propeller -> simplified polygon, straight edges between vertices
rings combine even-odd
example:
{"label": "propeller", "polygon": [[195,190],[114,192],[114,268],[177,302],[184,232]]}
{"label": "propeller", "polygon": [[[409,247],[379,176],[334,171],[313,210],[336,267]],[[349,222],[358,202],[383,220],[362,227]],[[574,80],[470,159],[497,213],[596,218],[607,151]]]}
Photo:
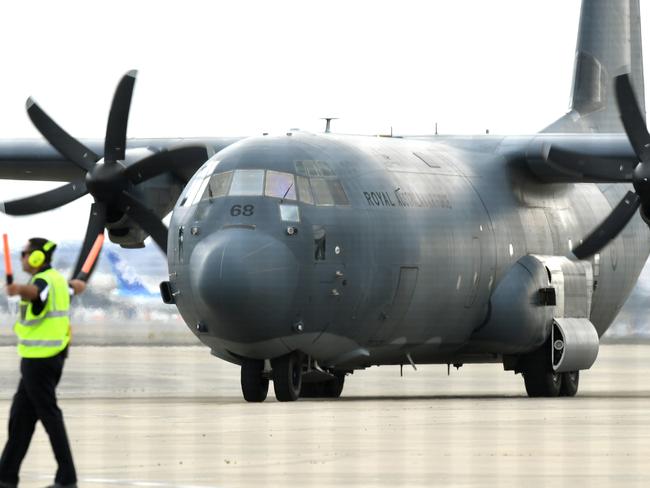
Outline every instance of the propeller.
{"label": "propeller", "polygon": [[619,234],[632,218],[639,207],[644,221],[650,225],[650,137],[642,114],[632,87],[629,75],[625,74],[615,77],[615,84],[616,98],[622,122],[629,141],[639,161],[628,181],[632,182],[635,192],[629,191],[601,224],[588,235],[580,245],[571,252],[579,259],[586,259],[597,253]]}
{"label": "propeller", "polygon": [[133,190],[136,185],[164,173],[176,170],[191,161],[208,159],[205,146],[188,146],[155,153],[128,166],[124,165],[128,118],[137,71],[133,70],[126,73],[119,82],[112,101],[107,124],[103,157],[95,153],[60,127],[30,96],[26,103],[27,113],[34,125],[47,141],[63,156],[85,172],[85,178],[33,196],[0,203],[0,211],[10,215],[26,215],[52,210],[90,193],[96,201],[92,204],[82,248],[73,272],[73,277],[78,275],[98,235],[103,234],[109,216],[124,214],[150,235],[161,250],[166,253],[167,229],[155,212],[135,196]]}

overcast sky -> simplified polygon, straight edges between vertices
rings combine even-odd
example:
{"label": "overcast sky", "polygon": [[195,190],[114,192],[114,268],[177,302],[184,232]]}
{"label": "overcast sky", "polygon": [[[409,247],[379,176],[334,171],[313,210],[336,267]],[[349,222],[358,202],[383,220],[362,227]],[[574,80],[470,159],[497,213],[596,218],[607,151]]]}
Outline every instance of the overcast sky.
{"label": "overcast sky", "polygon": [[[395,133],[432,133],[436,121],[441,133],[527,133],[534,133],[564,113],[568,106],[580,2],[576,0],[318,1],[121,1],[55,1],[4,2],[0,14],[3,75],[0,82],[0,138],[39,137],[24,112],[24,101],[31,94],[71,135],[103,139],[110,100],[119,77],[130,69],[139,69],[129,124],[129,137],[243,135],[294,128],[319,131],[324,127],[320,117],[337,116],[333,131],[372,134],[389,132],[391,125]],[[89,197],[60,210],[38,217],[18,218],[0,217],[0,227],[18,241],[36,233],[55,239],[83,238]],[[41,184],[0,182],[0,199],[5,200],[50,188]],[[644,25],[650,25],[650,19],[642,12]]]}

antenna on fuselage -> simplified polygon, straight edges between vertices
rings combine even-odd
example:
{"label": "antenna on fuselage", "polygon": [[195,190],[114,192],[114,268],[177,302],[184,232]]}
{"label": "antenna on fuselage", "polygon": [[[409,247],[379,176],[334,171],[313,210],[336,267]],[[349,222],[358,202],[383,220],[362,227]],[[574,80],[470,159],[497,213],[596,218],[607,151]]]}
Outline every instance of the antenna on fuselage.
{"label": "antenna on fuselage", "polygon": [[326,118],[321,118],[321,120],[325,120],[326,122],[325,133],[330,133],[331,131],[330,129],[332,120],[338,120],[338,118],[332,117],[328,117]]}

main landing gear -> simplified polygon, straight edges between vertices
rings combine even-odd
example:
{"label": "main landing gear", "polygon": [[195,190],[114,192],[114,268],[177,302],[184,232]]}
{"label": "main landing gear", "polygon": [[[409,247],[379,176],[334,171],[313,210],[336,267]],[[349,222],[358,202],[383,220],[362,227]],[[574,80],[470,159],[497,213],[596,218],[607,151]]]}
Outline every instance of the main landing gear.
{"label": "main landing gear", "polygon": [[249,402],[263,402],[267,396],[270,378],[272,379],[276,399],[281,402],[294,401],[300,397],[307,398],[339,398],[342,392],[346,373],[338,371],[322,371],[311,359],[296,351],[270,360],[271,370],[265,369],[265,360],[244,358],[241,365],[241,385],[244,398]]}
{"label": "main landing gear", "polygon": [[527,393],[529,397],[554,397],[563,396],[570,397],[575,396],[578,390],[579,380],[579,371],[559,373],[553,370],[550,360],[549,346],[542,346],[541,348],[521,359],[522,363],[520,369],[523,375]]}

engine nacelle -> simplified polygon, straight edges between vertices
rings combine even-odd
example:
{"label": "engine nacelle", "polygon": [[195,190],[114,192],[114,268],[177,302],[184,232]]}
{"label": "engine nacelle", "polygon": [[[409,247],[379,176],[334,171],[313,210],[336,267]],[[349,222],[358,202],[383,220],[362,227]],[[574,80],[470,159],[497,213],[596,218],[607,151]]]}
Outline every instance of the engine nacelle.
{"label": "engine nacelle", "polygon": [[[498,354],[523,354],[534,350],[542,346],[552,334],[554,319],[568,317],[588,320],[593,292],[593,275],[591,262],[573,261],[565,257],[553,256],[527,255],[518,260],[502,278],[491,297],[488,315],[485,321],[471,337],[471,348]],[[573,330],[567,326],[566,332],[570,337]],[[576,344],[576,340],[571,340],[571,344]]]}
{"label": "engine nacelle", "polygon": [[599,338],[596,330],[592,323],[586,318],[556,318],[553,323],[552,340],[552,363],[554,371],[561,373],[589,369],[596,360],[599,348]]}

